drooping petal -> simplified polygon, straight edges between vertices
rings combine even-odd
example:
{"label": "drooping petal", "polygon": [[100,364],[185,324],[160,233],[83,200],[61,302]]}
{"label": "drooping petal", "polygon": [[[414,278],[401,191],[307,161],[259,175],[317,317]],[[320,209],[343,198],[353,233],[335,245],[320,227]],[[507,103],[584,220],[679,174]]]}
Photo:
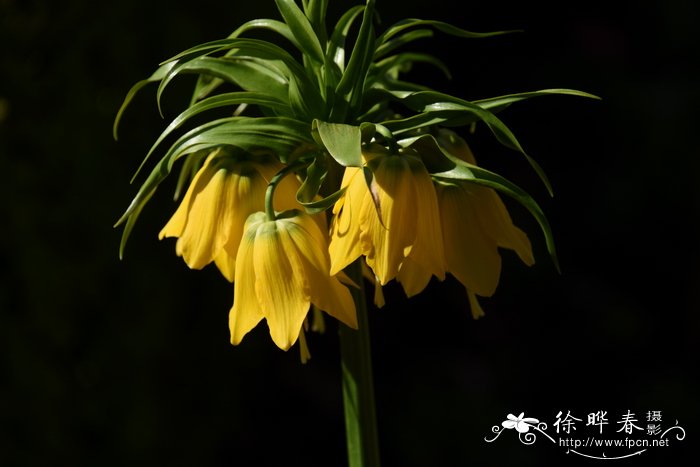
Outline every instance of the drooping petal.
{"label": "drooping petal", "polygon": [[343,285],[337,277],[330,276],[330,259],[327,247],[328,243],[327,234],[319,229],[310,215],[299,213],[287,225],[287,229],[299,255],[309,288],[308,292],[314,305],[352,328],[357,328],[357,320],[354,302],[347,286]]}
{"label": "drooping petal", "polygon": [[253,329],[264,317],[255,289],[256,281],[254,271],[254,246],[256,229],[255,226],[246,232],[241,242],[237,257],[237,267],[235,272],[234,291],[234,302],[229,314],[229,326],[232,344],[237,345],[249,331]]}
{"label": "drooping petal", "polygon": [[309,287],[307,278],[297,250],[283,221],[260,221],[257,229],[254,244],[254,254],[255,292],[269,327],[271,336],[276,345],[284,350],[288,350],[296,341],[310,306]]}
{"label": "drooping petal", "polygon": [[449,272],[453,274],[466,288],[482,296],[491,296],[495,291],[499,280],[501,265],[501,259],[494,239],[485,234],[478,220],[478,214],[474,204],[474,200],[465,189],[462,183],[458,185],[438,185],[438,195],[444,243],[449,251],[446,260]]}
{"label": "drooping petal", "polygon": [[197,172],[193,178],[180,204],[173,215],[160,232],[158,236],[160,240],[167,237],[180,237],[184,231],[187,224],[189,212],[192,206],[193,198],[207,186],[213,174],[209,169],[212,158],[216,155],[216,150],[206,158],[207,159],[203,165]]}
{"label": "drooping petal", "polygon": [[422,162],[416,158],[406,157],[411,167],[413,185],[415,192],[414,216],[416,217],[416,236],[409,258],[423,269],[430,275],[435,275],[440,281],[444,279],[446,266],[438,203],[435,188],[430,176]]}
{"label": "drooping petal", "polygon": [[[415,191],[408,161],[402,156],[388,156],[376,159],[380,162],[373,171],[374,175],[371,188],[374,194],[366,193],[360,210],[360,223],[361,227],[360,240],[362,250],[367,262],[383,286],[396,276],[401,262],[410,252],[416,238]],[[373,194],[379,202],[377,208],[372,199]]]}
{"label": "drooping petal", "polygon": [[[230,281],[234,280],[235,261],[245,222],[250,214],[264,209],[265,192],[269,181],[284,166],[268,155],[236,157],[228,155],[217,149],[212,153],[193,179],[182,202],[171,219],[160,233],[160,238],[173,236],[178,238],[175,250],[191,268],[199,269],[214,261],[224,276]],[[286,177],[278,186],[273,204],[276,209],[283,210],[299,207],[295,195],[300,183],[295,177]]]}
{"label": "drooping petal", "polygon": [[479,186],[474,186],[470,188],[477,201],[478,212],[480,221],[484,230],[496,240],[497,246],[514,250],[525,264],[529,266],[533,265],[535,261],[530,241],[525,233],[520,229],[514,225],[508,212],[503,202],[498,195],[493,189]]}
{"label": "drooping petal", "polygon": [[335,203],[333,210],[334,217],[331,227],[331,239],[329,247],[331,262],[330,275],[336,275],[354,261],[362,254],[359,241],[360,231],[359,215],[361,204],[367,191],[367,187],[361,169],[352,167],[347,167],[344,174],[341,187],[348,187],[342,198]]}
{"label": "drooping petal", "polygon": [[402,286],[407,297],[412,297],[423,291],[428,284],[432,276],[430,271],[412,260],[411,255],[402,262],[401,267],[397,276],[397,280]]}

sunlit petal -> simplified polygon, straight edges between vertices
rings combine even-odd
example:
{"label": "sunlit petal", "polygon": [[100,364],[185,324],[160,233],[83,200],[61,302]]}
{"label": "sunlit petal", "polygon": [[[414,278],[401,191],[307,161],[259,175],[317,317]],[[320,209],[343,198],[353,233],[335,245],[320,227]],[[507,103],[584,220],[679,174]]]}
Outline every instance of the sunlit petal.
{"label": "sunlit petal", "polygon": [[333,211],[335,215],[331,228],[331,239],[329,247],[331,262],[330,274],[335,275],[358,258],[361,254],[359,239],[360,232],[359,215],[361,204],[368,190],[360,168],[347,167],[345,171],[341,187],[347,187],[345,194],[334,206]]}
{"label": "sunlit petal", "polygon": [[276,345],[285,351],[297,340],[303,322],[309,309],[310,303],[307,279],[297,251],[284,223],[273,221],[264,221],[258,226],[254,244],[254,254],[255,292],[269,327],[271,336]]}
{"label": "sunlit petal", "polygon": [[229,314],[229,326],[232,344],[236,345],[241,342],[244,336],[260,322],[264,316],[255,292],[254,257],[254,244],[256,229],[254,228],[246,232],[238,252],[234,286],[234,302]]}
{"label": "sunlit petal", "polygon": [[444,242],[449,252],[447,259],[448,270],[468,289],[482,296],[491,296],[495,291],[499,280],[501,265],[501,259],[494,239],[485,234],[477,218],[477,211],[474,205],[474,201],[462,185],[438,186],[438,193]]}
{"label": "sunlit petal", "polygon": [[380,158],[375,170],[371,188],[375,193],[379,203],[379,214],[370,194],[366,195],[361,208],[360,217],[361,230],[360,239],[363,254],[365,254],[367,263],[383,285],[397,276],[399,267],[405,256],[409,255],[416,236],[416,218],[414,206],[417,201],[408,161],[402,156],[388,156]]}

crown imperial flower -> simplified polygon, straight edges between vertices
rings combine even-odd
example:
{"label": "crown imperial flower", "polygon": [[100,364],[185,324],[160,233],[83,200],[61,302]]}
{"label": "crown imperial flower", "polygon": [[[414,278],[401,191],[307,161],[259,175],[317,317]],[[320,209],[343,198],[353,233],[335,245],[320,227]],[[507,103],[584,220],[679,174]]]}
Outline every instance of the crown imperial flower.
{"label": "crown imperial flower", "polygon": [[232,344],[238,344],[246,334],[265,317],[272,339],[279,348],[286,350],[298,339],[311,304],[326,312],[352,328],[358,328],[354,302],[348,288],[336,277],[331,276],[327,234],[322,231],[310,215],[297,211],[288,211],[271,220],[262,212],[254,213],[247,220],[244,233],[236,259],[234,290],[234,303],[229,315],[229,324]]}
{"label": "crown imperial flower", "polygon": [[[177,237],[176,254],[182,257],[191,269],[200,269],[213,261],[225,277],[232,282],[234,278],[235,261],[245,222],[249,215],[264,208],[264,200],[268,182],[283,166],[273,158],[260,156],[256,159],[231,157],[219,148],[211,152],[204,164],[195,175],[179,207],[160,233],[158,238]],[[300,207],[294,198],[300,183],[292,177],[286,177],[279,185],[275,208],[282,210]]]}
{"label": "crown imperial flower", "polygon": [[348,190],[334,207],[335,220],[332,226],[330,251],[332,260],[332,273],[338,272],[363,254],[381,286],[396,277],[404,261],[408,258],[430,273],[444,279],[444,254],[438,214],[436,194],[429,173],[418,157],[406,154],[389,154],[372,157],[364,168],[346,168],[342,184]]}

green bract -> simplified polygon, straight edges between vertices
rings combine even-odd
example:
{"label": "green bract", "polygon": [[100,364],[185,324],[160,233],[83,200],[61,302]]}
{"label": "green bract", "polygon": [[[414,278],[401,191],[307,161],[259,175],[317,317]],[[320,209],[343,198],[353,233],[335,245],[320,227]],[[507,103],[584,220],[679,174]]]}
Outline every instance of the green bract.
{"label": "green bract", "polygon": [[[539,206],[525,191],[497,174],[458,159],[442,150],[432,135],[438,125],[453,127],[483,122],[501,144],[523,154],[551,193],[551,188],[541,168],[525,152],[512,132],[495,114],[513,103],[534,97],[555,94],[596,97],[583,92],[566,89],[550,89],[470,101],[435,91],[425,86],[401,80],[399,76],[415,62],[430,63],[449,76],[447,66],[431,55],[404,51],[405,46],[416,40],[432,36],[435,31],[462,38],[483,38],[512,32],[473,33],[442,22],[413,19],[402,20],[377,34],[374,0],[348,9],[332,27],[330,37],[326,25],[327,0],[302,0],[302,8],[293,0],[274,0],[283,20],[259,19],[247,22],[226,38],[195,46],[167,60],[148,78],[135,84],[128,93],[115,120],[114,135],[125,110],[137,92],[147,84],[158,83],[157,96],[158,108],[164,90],[178,75],[193,74],[198,76],[189,106],[170,122],[151,148],[135,176],[145,167],[151,155],[161,150],[161,142],[196,116],[215,109],[230,108],[232,117],[215,119],[189,129],[174,142],[155,165],[117,225],[125,223],[120,254],[139,214],[159,185],[171,172],[177,159],[184,159],[178,192],[207,153],[217,147],[228,146],[254,153],[274,154],[283,163],[293,163],[302,182],[296,198],[310,213],[328,209],[342,194],[338,187],[326,186],[327,174],[336,166],[362,166],[362,149],[368,144],[379,144],[401,151],[416,151],[435,179],[461,179],[493,188],[517,200],[533,214],[544,232],[548,249],[556,263],[554,245],[547,221]],[[281,45],[244,36],[253,29],[265,29],[281,36]],[[359,26],[355,37],[348,37],[357,21]],[[222,84],[227,84],[228,92],[217,92]],[[405,113],[397,116],[395,104]]]}

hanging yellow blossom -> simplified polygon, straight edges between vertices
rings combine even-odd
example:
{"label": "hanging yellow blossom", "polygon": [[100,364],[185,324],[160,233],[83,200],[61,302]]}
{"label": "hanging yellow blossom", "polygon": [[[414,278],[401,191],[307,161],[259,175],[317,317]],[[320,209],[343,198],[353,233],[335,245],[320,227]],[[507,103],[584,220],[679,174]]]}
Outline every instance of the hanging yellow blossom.
{"label": "hanging yellow blossom", "polygon": [[[374,157],[368,160],[365,168],[346,167],[342,185],[348,188],[343,198],[335,204],[333,211],[336,217],[332,226],[330,251],[332,264],[330,272],[334,275],[363,254],[381,286],[396,277],[402,264],[407,258],[416,263],[430,275],[444,278],[444,257],[435,190],[429,174],[419,158],[406,154],[388,154]],[[368,170],[372,177],[365,177]]]}
{"label": "hanging yellow blossom", "polygon": [[[447,270],[463,284],[468,291],[473,314],[477,316],[482,313],[478,307],[474,294],[487,297],[493,295],[499,282],[501,266],[501,259],[498,247],[514,250],[523,262],[529,266],[535,263],[530,242],[525,233],[514,225],[503,202],[494,190],[468,181],[453,180],[455,181],[436,183],[437,194],[444,245],[446,250]],[[467,162],[476,165],[475,159],[470,149],[465,141],[449,130],[441,130],[438,140],[445,150]]]}
{"label": "hanging yellow blossom", "polygon": [[[228,156],[222,149],[213,150],[193,179],[180,205],[170,220],[160,232],[159,238],[178,237],[176,251],[191,269],[200,269],[214,261],[221,272],[230,282],[234,280],[235,260],[245,221],[249,215],[264,208],[264,199],[268,181],[284,166],[275,159],[265,156],[258,156],[245,158]],[[294,177],[287,177],[279,184],[274,208],[282,210],[298,207],[294,196],[300,184]]]}
{"label": "hanging yellow blossom", "polygon": [[284,350],[289,349],[299,337],[311,303],[352,328],[357,328],[355,305],[347,287],[329,273],[330,267],[327,233],[322,231],[311,215],[294,210],[283,213],[270,221],[264,212],[253,213],[247,220],[244,233],[236,259],[234,290],[234,303],[229,315],[231,342],[235,345],[265,317],[271,336],[276,345]]}

